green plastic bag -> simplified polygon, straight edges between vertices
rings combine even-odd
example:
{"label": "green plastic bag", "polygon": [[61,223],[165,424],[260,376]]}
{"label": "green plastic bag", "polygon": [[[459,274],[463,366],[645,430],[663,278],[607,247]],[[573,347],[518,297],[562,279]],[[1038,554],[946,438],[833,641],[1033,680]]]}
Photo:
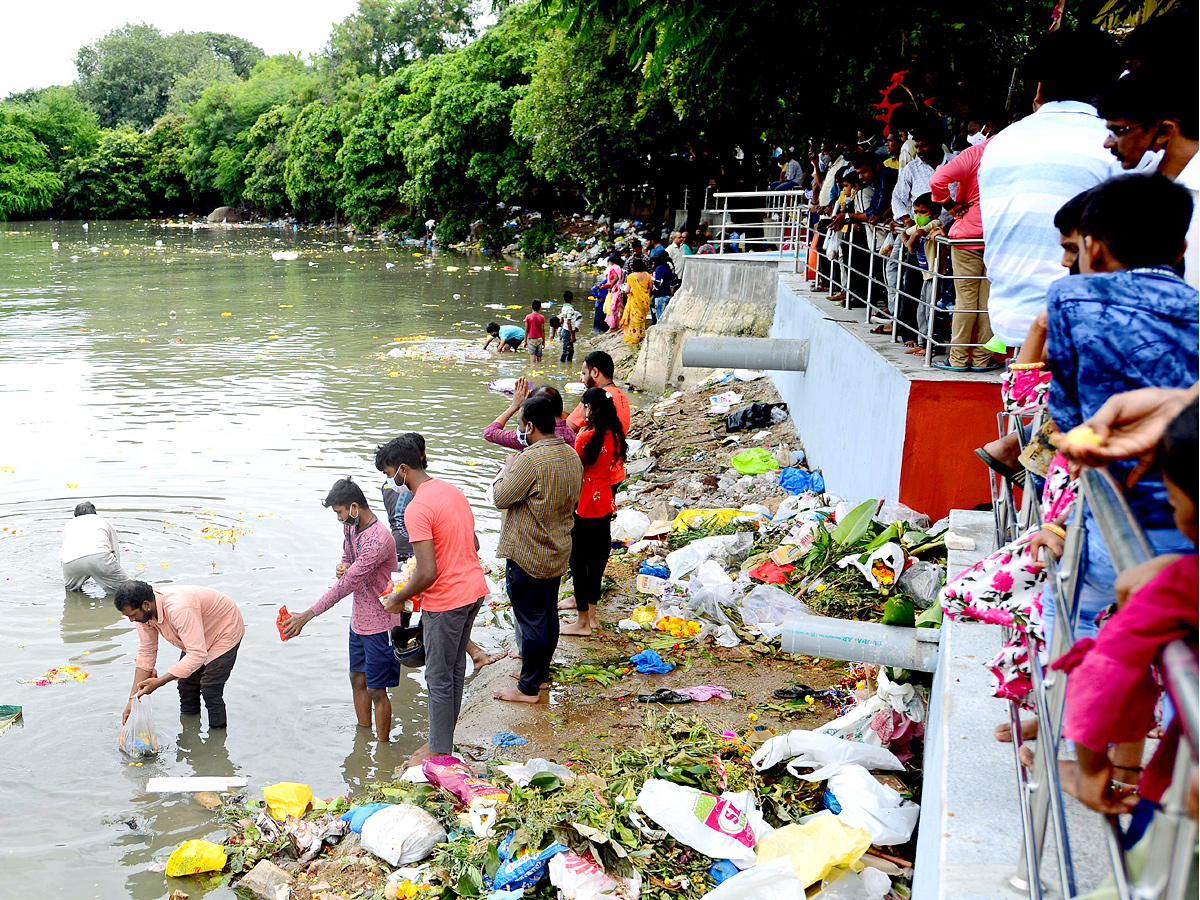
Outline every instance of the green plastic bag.
{"label": "green plastic bag", "polygon": [[741,452],[732,456],[731,463],[736,470],[745,475],[756,475],[781,468],[778,463],[766,448],[752,448]]}
{"label": "green plastic bag", "polygon": [[896,594],[888,597],[885,603],[882,624],[910,627],[914,627],[915,621],[915,605],[911,597],[901,594]]}

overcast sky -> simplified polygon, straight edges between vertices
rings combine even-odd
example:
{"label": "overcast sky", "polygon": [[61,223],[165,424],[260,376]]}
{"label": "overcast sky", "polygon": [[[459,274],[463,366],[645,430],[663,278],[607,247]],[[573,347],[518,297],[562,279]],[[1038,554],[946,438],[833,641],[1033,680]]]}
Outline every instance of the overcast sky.
{"label": "overcast sky", "polygon": [[354,12],[356,0],[204,0],[198,3],[163,0],[60,0],[51,4],[34,0],[4,0],[0,44],[0,98],[27,88],[70,83],[77,77],[73,61],[80,47],[129,22],[145,22],[156,26],[164,33],[179,31],[210,31],[236,34],[262,47],[268,55],[286,52],[313,54],[326,42],[333,23]]}

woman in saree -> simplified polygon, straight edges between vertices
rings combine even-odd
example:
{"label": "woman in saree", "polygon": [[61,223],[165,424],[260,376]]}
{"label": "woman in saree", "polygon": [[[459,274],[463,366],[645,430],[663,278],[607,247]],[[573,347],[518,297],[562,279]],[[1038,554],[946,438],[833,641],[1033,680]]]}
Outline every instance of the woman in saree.
{"label": "woman in saree", "polygon": [[646,321],[650,308],[653,279],[647,270],[645,261],[640,258],[634,258],[630,264],[630,273],[627,277],[628,294],[620,319],[620,323],[624,330],[624,339],[626,343],[636,346],[644,339],[646,330]]}

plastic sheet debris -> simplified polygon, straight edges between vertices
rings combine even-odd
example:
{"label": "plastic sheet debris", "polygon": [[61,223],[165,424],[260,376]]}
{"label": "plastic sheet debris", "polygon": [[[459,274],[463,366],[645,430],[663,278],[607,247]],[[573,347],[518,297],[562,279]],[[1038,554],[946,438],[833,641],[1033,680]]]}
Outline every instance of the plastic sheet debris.
{"label": "plastic sheet debris", "polygon": [[794,566],[789,564],[781,565],[772,559],[768,559],[749,571],[749,575],[754,579],[769,584],[785,584],[794,570]]}
{"label": "plastic sheet debris", "polygon": [[727,688],[718,685],[707,684],[690,687],[678,688],[679,692],[689,696],[694,702],[705,702],[712,699],[732,699],[732,695]]}
{"label": "plastic sheet debris", "polygon": [[610,530],[611,541],[630,543],[641,541],[651,523],[649,516],[639,511],[631,509],[620,509],[613,518]]}
{"label": "plastic sheet debris", "polygon": [[739,408],[729,413],[726,419],[726,433],[734,433],[739,431],[764,428],[784,421],[788,418],[787,403],[754,403]]}
{"label": "plastic sheet debris", "polygon": [[727,391],[710,397],[710,402],[709,415],[714,416],[728,414],[733,406],[738,403],[743,399],[743,395],[733,391]]}
{"label": "plastic sheet debris", "polygon": [[497,747],[503,748],[529,743],[526,739],[515,734],[510,731],[502,730],[493,735],[491,739],[492,744]]}
{"label": "plastic sheet debris", "polygon": [[646,674],[663,674],[673,671],[674,665],[663,661],[657,650],[647,649],[630,657],[630,661],[639,673]]}
{"label": "plastic sheet debris", "polygon": [[803,602],[781,589],[771,584],[765,584],[754,587],[742,600],[739,607],[743,623],[747,626],[757,627],[760,633],[768,640],[774,640],[782,633],[783,623],[788,616],[797,615],[810,615],[811,611]]}
{"label": "plastic sheet debris", "polygon": [[888,542],[877,548],[864,558],[859,554],[850,555],[838,560],[838,567],[844,569],[850,564],[861,572],[868,583],[875,590],[889,591],[904,569],[907,556],[906,551],[896,542]]}
{"label": "plastic sheet debris", "polygon": [[711,865],[708,871],[709,878],[713,881],[714,885],[719,885],[731,877],[737,875],[739,871],[732,861],[727,860],[718,860]]}
{"label": "plastic sheet debris", "polygon": [[781,858],[789,858],[803,889],[821,880],[835,868],[847,868],[862,869],[859,860],[871,844],[870,834],[864,829],[849,827],[835,816],[815,816],[802,824],[790,824],[779,829],[764,838],[756,848],[759,865]]}
{"label": "plastic sheet debris", "polygon": [[643,562],[640,568],[639,573],[663,579],[669,578],[669,569],[665,566],[656,566]]}
{"label": "plastic sheet debris", "polygon": [[447,832],[432,815],[420,807],[410,804],[396,804],[375,812],[366,819],[361,829],[361,844],[364,849],[393,866],[409,865],[428,857],[436,845],[447,840]]}
{"label": "plastic sheet debris", "polygon": [[804,887],[797,875],[789,857],[784,856],[777,859],[757,865],[726,879],[704,896],[701,900],[772,900],[796,900],[804,896]]}
{"label": "plastic sheet debris", "polygon": [[840,717],[816,729],[819,733],[876,746],[887,746],[902,762],[912,754],[901,751],[913,738],[923,736],[924,702],[914,685],[894,683],[882,669],[878,676],[878,685],[875,694]]}
{"label": "plastic sheet debris", "polygon": [[779,485],[792,494],[815,493],[822,493],[825,489],[825,483],[822,475],[800,467],[791,467],[783,469],[780,473]]}
{"label": "plastic sheet debris", "polygon": [[699,508],[684,508],[677,514],[671,526],[671,532],[685,531],[689,529],[713,529],[725,526],[736,519],[748,515],[745,510],[738,508],[703,509]]}
{"label": "plastic sheet debris", "polygon": [[918,821],[920,812],[919,805],[904,800],[898,792],[880,782],[861,765],[848,765],[827,780],[827,792],[837,804],[828,804],[844,824],[865,829],[870,833],[872,843],[881,846],[903,844],[909,840]]}
{"label": "plastic sheet debris", "polygon": [[133,699],[130,713],[119,734],[119,748],[128,756],[139,759],[156,755],[160,749],[154,725],[150,697],[144,694]]}
{"label": "plastic sheet debris", "polygon": [[[787,770],[796,777],[812,782],[823,782],[846,766],[856,764],[872,770],[903,771],[903,765],[893,753],[883,748],[859,743],[807,730],[800,729],[768,739],[753,755],[750,760],[758,771],[765,771],[788,759]],[[813,768],[811,772],[801,774],[800,769]]]}
{"label": "plastic sheet debris", "polygon": [[935,563],[917,559],[896,581],[897,589],[912,597],[918,609],[929,609],[936,600],[944,579],[944,567]]}
{"label": "plastic sheet debris", "polygon": [[569,768],[542,758],[533,758],[522,764],[512,764],[497,766],[498,770],[519,786],[525,786],[529,784],[534,775],[545,772],[558,776],[568,785],[574,781],[574,775]]}
{"label": "plastic sheet debris", "polygon": [[168,877],[177,877],[213,871],[220,871],[225,867],[227,860],[226,852],[223,846],[204,840],[189,840],[180,845],[169,857],[165,871]]}
{"label": "plastic sheet debris", "polygon": [[558,854],[568,851],[567,846],[556,841],[537,853],[526,848],[516,856],[510,855],[511,833],[499,844],[498,853],[501,861],[492,880],[492,886],[496,889],[523,889],[537,884],[545,873],[549,860]]}
{"label": "plastic sheet debris", "polygon": [[711,623],[706,623],[697,636],[698,640],[702,643],[707,637],[712,637],[718,645],[728,648],[737,647],[740,641],[730,624],[718,625]]}
{"label": "plastic sheet debris", "polygon": [[284,782],[264,787],[263,794],[269,814],[277,820],[282,821],[289,815],[301,817],[312,804],[313,796],[310,786],[306,784]]}
{"label": "plastic sheet debris", "polygon": [[291,261],[299,259],[299,253],[295,251],[274,251],[271,255],[272,260],[277,261]]}
{"label": "plastic sheet debris", "polygon": [[768,449],[757,447],[741,451],[731,457],[731,464],[736,470],[744,475],[757,475],[776,470],[780,468],[778,463]]}
{"label": "plastic sheet debris", "polygon": [[898,522],[904,522],[920,529],[928,529],[930,525],[930,519],[928,515],[916,511],[901,503],[891,503],[885,502],[875,515],[876,519],[887,524]]}
{"label": "plastic sheet debris", "polygon": [[602,866],[590,855],[582,856],[571,851],[551,857],[548,865],[550,882],[560,890],[563,900],[636,900],[640,897],[641,885],[641,876],[635,867],[632,876],[616,878],[606,873]]}
{"label": "plastic sheet debris", "polygon": [[866,866],[859,873],[836,869],[823,879],[820,890],[812,900],[883,900],[892,889],[891,879],[880,870]]}
{"label": "plastic sheet debris", "polygon": [[694,540],[685,546],[669,554],[666,558],[672,581],[680,581],[683,577],[696,570],[706,561],[713,560],[722,565],[735,563],[746,557],[752,548],[754,539],[750,532],[740,532],[733,535],[716,535]]}
{"label": "plastic sheet debris", "polygon": [[772,831],[755,806],[752,792],[725,792],[719,796],[652,777],[643,783],[636,802],[646,814],[677,840],[705,855],[719,859],[729,859],[742,870],[756,865],[754,846]]}

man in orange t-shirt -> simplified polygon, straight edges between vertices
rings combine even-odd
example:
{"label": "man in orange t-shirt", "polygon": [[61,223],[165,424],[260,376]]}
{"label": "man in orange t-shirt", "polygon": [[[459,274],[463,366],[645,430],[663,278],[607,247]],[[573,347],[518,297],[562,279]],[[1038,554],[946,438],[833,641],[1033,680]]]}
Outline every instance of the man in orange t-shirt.
{"label": "man in orange t-shirt", "polygon": [[[626,434],[630,433],[631,411],[628,399],[613,381],[615,366],[611,356],[603,351],[594,351],[584,359],[581,370],[581,375],[585,388],[599,387],[605,390],[613,400],[617,415]],[[582,402],[575,407],[566,421],[577,434],[582,429],[585,422]],[[617,487],[625,478],[625,468],[623,460],[618,460],[612,471],[612,485],[614,496]]]}
{"label": "man in orange t-shirt", "polygon": [[478,555],[479,545],[469,501],[458,487],[428,475],[423,440],[419,434],[411,433],[394,438],[395,482],[404,485],[415,494],[404,511],[405,521],[417,566],[405,588],[392,596],[385,609],[399,613],[408,599],[420,595],[428,702],[429,741],[411,755],[406,766],[416,765],[428,757],[452,754],[454,733],[461,705],[465,677],[466,655],[474,621],[489,590]]}

